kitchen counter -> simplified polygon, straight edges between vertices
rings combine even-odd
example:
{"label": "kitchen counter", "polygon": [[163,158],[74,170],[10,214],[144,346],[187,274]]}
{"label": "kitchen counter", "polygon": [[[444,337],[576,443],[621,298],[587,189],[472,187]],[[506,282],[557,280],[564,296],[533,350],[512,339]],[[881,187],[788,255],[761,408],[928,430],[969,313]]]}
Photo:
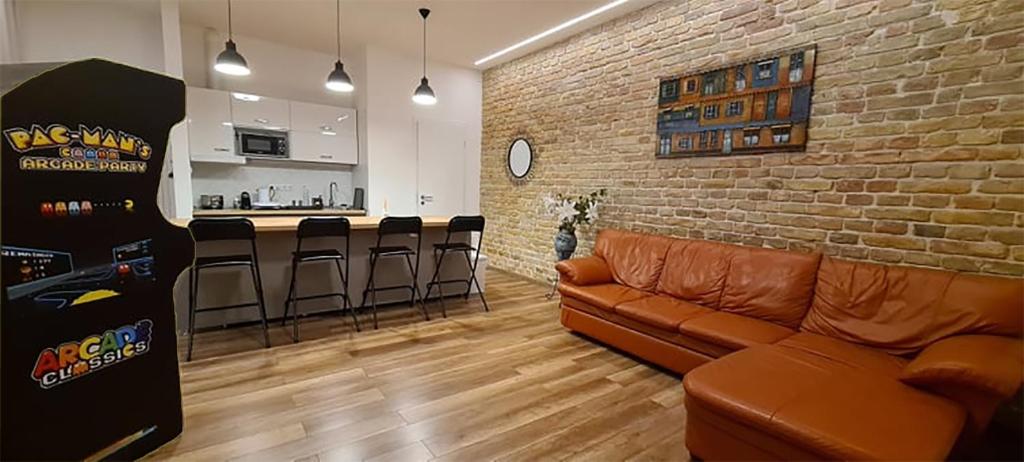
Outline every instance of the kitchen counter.
{"label": "kitchen counter", "polygon": [[[298,227],[298,223],[304,218],[312,216],[323,216],[318,210],[305,211],[304,216],[259,216],[249,217],[254,225],[256,232],[295,232]],[[349,218],[352,230],[376,230],[382,217],[353,216]],[[445,228],[449,222],[449,217],[423,217],[423,228]],[[189,219],[171,219],[172,224],[183,227],[188,226]],[[218,215],[222,217],[229,215]]]}
{"label": "kitchen counter", "polygon": [[[296,229],[303,216],[249,216],[257,232],[256,243],[268,314],[272,318],[279,318],[283,313],[291,275],[292,252],[296,249]],[[357,306],[361,304],[369,273],[369,247],[377,245],[377,228],[382,217],[348,216],[352,230],[347,258],[350,298]],[[247,271],[233,268],[203,270],[199,293],[200,307],[231,305],[253,301],[252,279]],[[424,223],[417,280],[420,289],[424,291],[433,274],[436,263],[433,245],[445,242],[449,217],[422,217]],[[332,262],[303,264],[296,282],[300,296],[341,291],[341,285]],[[376,271],[375,280],[378,287],[408,284],[410,277],[406,261],[402,258],[381,258]],[[259,320],[255,307],[205,313],[197,317],[197,326],[206,327]],[[248,241],[216,241],[197,243],[196,256],[248,254],[250,249]],[[188,270],[178,277],[175,289],[175,301],[179,331],[185,330],[188,317]],[[460,254],[444,258],[441,280],[464,279],[468,277],[468,264]],[[300,302],[300,313],[309,313],[337,307],[340,302],[336,297]],[[409,300],[409,291],[395,290],[377,293],[377,302],[383,304]],[[319,238],[309,242],[310,248],[344,248],[346,240],[338,238]],[[415,250],[418,241],[406,235],[392,235],[385,238],[384,245],[406,245]],[[444,290],[447,295],[463,294],[466,289],[465,284],[446,284]],[[436,299],[438,292],[435,286],[428,304],[432,316],[440,314]],[[172,223],[178,226],[187,226],[189,219],[173,219]],[[477,274],[482,287],[487,288],[483,272]],[[203,351],[201,334],[197,341],[197,351]],[[469,235],[456,238],[461,242],[468,242]],[[413,310],[403,303],[399,309]],[[369,320],[368,312],[361,318],[364,322]],[[308,211],[307,215],[315,216],[317,211]]]}
{"label": "kitchen counter", "polygon": [[326,208],[322,209],[293,210],[285,209],[266,209],[256,210],[234,209],[199,209],[193,211],[193,216],[198,217],[215,217],[238,216],[254,217],[267,216],[365,216],[367,211],[360,209],[347,209]]}

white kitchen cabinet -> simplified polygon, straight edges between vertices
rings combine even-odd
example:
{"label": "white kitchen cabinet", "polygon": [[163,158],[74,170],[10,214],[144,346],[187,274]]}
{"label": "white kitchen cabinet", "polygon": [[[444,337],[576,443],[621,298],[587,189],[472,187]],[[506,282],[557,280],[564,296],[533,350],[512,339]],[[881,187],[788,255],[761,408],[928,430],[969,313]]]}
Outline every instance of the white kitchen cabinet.
{"label": "white kitchen cabinet", "polygon": [[200,162],[231,163],[239,164],[245,163],[245,158],[236,155],[235,150],[231,105],[228,92],[196,87],[187,87],[186,100],[186,122],[188,133],[188,143],[191,161]]}
{"label": "white kitchen cabinet", "polygon": [[290,103],[292,125],[290,135],[290,158],[295,161],[347,164],[358,164],[358,144],[356,134],[357,113],[355,109],[335,107],[294,101]]}
{"label": "white kitchen cabinet", "polygon": [[289,101],[282,99],[232,92],[230,100],[234,125],[238,126],[278,130],[288,130],[290,126],[290,116]]}

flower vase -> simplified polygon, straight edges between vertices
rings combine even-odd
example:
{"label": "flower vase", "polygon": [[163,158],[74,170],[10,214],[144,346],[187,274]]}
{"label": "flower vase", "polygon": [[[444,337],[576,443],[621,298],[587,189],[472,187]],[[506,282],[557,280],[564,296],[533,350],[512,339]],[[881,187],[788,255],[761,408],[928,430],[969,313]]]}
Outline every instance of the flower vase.
{"label": "flower vase", "polygon": [[575,251],[577,246],[577,238],[574,232],[563,230],[559,230],[555,237],[554,242],[555,251],[559,261],[571,258]]}

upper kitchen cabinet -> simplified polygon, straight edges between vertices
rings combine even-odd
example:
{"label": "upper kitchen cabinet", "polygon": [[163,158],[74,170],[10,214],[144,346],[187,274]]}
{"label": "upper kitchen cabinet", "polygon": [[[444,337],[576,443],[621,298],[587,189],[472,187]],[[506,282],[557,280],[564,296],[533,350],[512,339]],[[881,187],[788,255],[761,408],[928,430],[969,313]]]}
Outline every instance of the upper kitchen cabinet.
{"label": "upper kitchen cabinet", "polygon": [[230,101],[234,124],[238,126],[278,130],[286,130],[290,129],[289,104],[287,100],[247,94],[232,91]]}
{"label": "upper kitchen cabinet", "polygon": [[336,107],[294,101],[290,103],[291,115],[290,152],[291,160],[311,162],[350,164],[358,164],[358,146],[356,134],[357,112],[353,109]]}
{"label": "upper kitchen cabinet", "polygon": [[231,105],[228,92],[195,87],[188,87],[186,100],[187,124],[190,156],[193,161],[200,162],[230,163],[241,164],[246,162],[245,158],[236,155],[235,150]]}

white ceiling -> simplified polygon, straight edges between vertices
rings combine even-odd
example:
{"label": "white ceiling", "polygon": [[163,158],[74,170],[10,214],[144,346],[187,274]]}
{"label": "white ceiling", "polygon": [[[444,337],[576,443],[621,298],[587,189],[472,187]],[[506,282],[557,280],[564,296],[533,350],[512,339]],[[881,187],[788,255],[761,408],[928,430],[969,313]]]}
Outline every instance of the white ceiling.
{"label": "white ceiling", "polygon": [[[341,0],[343,47],[371,44],[413,55],[420,55],[422,31],[418,8],[425,7],[432,9],[428,22],[428,55],[429,59],[470,68],[486,68],[557,42],[573,34],[655,2],[655,0],[633,0],[513,52],[479,66],[472,65],[476,60],[606,4],[612,0]],[[233,29],[235,33],[271,41],[294,47],[335,53],[335,2],[331,0],[232,0]],[[227,11],[226,0],[181,0],[181,22],[226,31]]]}

